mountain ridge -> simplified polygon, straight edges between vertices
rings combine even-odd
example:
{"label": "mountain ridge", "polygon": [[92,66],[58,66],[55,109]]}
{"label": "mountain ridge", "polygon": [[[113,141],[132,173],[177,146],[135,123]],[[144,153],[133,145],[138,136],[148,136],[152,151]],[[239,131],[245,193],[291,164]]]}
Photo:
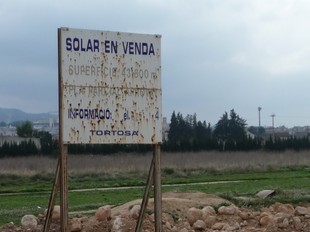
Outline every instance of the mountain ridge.
{"label": "mountain ridge", "polygon": [[19,109],[11,108],[6,108],[0,107],[0,122],[11,123],[17,121],[25,121],[27,120],[32,121],[40,119],[49,118],[56,118],[59,116],[53,112],[43,113],[27,113]]}

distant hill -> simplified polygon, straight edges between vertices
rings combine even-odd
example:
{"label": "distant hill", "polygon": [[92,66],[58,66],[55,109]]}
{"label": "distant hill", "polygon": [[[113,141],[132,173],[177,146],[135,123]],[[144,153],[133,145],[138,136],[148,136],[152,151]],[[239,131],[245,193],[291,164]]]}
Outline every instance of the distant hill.
{"label": "distant hill", "polygon": [[17,121],[27,121],[25,120],[33,121],[38,119],[51,118],[56,118],[57,116],[58,115],[54,113],[56,112],[50,113],[41,113],[35,114],[31,113],[27,113],[23,111],[17,109],[13,109],[3,108],[0,107],[0,122],[11,123]]}

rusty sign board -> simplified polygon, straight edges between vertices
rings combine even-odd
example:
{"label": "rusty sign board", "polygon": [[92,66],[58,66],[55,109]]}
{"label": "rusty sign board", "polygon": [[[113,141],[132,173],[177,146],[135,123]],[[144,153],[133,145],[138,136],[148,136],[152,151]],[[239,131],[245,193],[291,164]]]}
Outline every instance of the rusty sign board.
{"label": "rusty sign board", "polygon": [[59,94],[62,125],[61,132],[64,144],[72,144],[76,143],[89,144],[156,144],[162,142],[162,113],[161,66],[161,36],[155,35],[89,30],[65,28],[59,28],[59,35]]}

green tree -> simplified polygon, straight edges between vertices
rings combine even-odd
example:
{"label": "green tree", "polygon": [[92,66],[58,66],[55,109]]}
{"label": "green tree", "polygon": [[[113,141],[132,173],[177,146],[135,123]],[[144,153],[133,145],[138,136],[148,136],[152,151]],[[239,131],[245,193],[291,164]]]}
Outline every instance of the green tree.
{"label": "green tree", "polygon": [[246,127],[246,120],[245,120],[238,116],[234,110],[235,109],[231,109],[229,117],[227,112],[224,113],[222,117],[218,122],[215,127],[214,131],[214,135],[219,141],[223,143],[223,147],[224,151],[227,147],[230,150],[234,150],[237,146],[237,144],[241,142],[243,143],[246,138],[245,125]]}
{"label": "green tree", "polygon": [[198,121],[194,127],[194,139],[193,150],[197,150],[195,151],[202,150],[212,149],[214,148],[210,146],[211,144],[212,136],[212,132],[210,124],[207,125],[206,121],[200,122],[202,121]]}
{"label": "green tree", "polygon": [[224,141],[225,141],[231,136],[229,130],[229,121],[228,114],[226,111],[220,119],[215,126],[214,132],[213,132],[215,136],[216,137],[221,140]]}
{"label": "green tree", "polygon": [[169,150],[176,151],[181,151],[190,150],[191,143],[192,139],[192,129],[191,124],[195,122],[194,121],[193,117],[189,116],[189,115],[184,119],[181,113],[175,114],[177,113],[173,112],[171,117],[170,130],[169,128],[168,139],[168,146]]}
{"label": "green tree", "polygon": [[34,131],[33,133],[34,137],[40,138],[41,149],[41,153],[46,154],[52,154],[56,149],[55,144],[53,140],[52,136],[49,132],[43,131]]}
{"label": "green tree", "polygon": [[33,135],[34,130],[33,129],[32,123],[30,121],[26,121],[19,126],[17,126],[17,135],[20,137],[32,137]]}
{"label": "green tree", "polygon": [[241,118],[235,112],[233,108],[230,113],[229,128],[232,139],[233,138],[238,141],[244,140],[244,139],[246,136],[245,125],[246,127],[246,120],[245,120]]}
{"label": "green tree", "polygon": [[169,130],[168,136],[168,140],[170,144],[175,144],[177,139],[178,129],[178,121],[174,110],[171,117],[170,129]]}
{"label": "green tree", "polygon": [[197,120],[196,112],[194,115],[189,114],[184,117],[181,113],[177,113],[173,112],[171,118],[170,129],[168,135],[168,140],[165,145],[169,150],[174,151],[188,151],[193,150],[193,151],[209,149],[214,149],[214,143],[211,138],[212,138],[212,132],[210,124],[207,125],[206,121],[201,122]]}

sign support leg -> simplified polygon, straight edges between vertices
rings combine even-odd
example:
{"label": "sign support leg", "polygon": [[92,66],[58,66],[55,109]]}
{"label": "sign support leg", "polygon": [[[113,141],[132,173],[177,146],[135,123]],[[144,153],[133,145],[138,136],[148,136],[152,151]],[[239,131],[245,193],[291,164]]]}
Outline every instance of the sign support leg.
{"label": "sign support leg", "polygon": [[49,201],[48,209],[46,215],[45,221],[44,223],[43,232],[47,232],[49,229],[51,221],[51,219],[54,207],[57,193],[57,189],[59,182],[59,178],[60,160],[60,156],[59,156],[56,169],[55,178],[54,180],[52,189]]}
{"label": "sign support leg", "polygon": [[153,150],[154,148],[154,198],[155,218],[155,232],[162,232],[162,202],[161,183],[161,148],[160,144],[155,144]]}
{"label": "sign support leg", "polygon": [[58,29],[58,76],[59,80],[58,84],[59,92],[59,135],[60,157],[60,174],[59,172],[60,180],[60,220],[61,232],[68,232],[68,200],[67,202],[68,196],[68,192],[67,169],[67,163],[68,145],[64,144],[63,135],[64,130],[63,113],[64,115],[63,108],[64,101],[63,97],[64,89],[63,76],[62,67],[63,69],[62,60],[62,52],[61,48],[62,38],[62,29]]}
{"label": "sign support leg", "polygon": [[142,199],[141,208],[139,214],[139,216],[136,227],[135,232],[140,232],[142,229],[142,225],[146,208],[147,207],[149,195],[149,191],[153,183],[154,164],[154,158],[153,156],[151,163],[150,169],[148,175],[148,177],[146,185],[144,192],[143,201]]}
{"label": "sign support leg", "polygon": [[60,165],[60,216],[61,222],[60,220],[61,228],[61,232],[67,232],[68,230],[68,200],[67,202],[68,196],[68,190],[67,171],[67,155],[68,151],[67,146],[68,145],[60,144],[60,154],[61,158]]}

